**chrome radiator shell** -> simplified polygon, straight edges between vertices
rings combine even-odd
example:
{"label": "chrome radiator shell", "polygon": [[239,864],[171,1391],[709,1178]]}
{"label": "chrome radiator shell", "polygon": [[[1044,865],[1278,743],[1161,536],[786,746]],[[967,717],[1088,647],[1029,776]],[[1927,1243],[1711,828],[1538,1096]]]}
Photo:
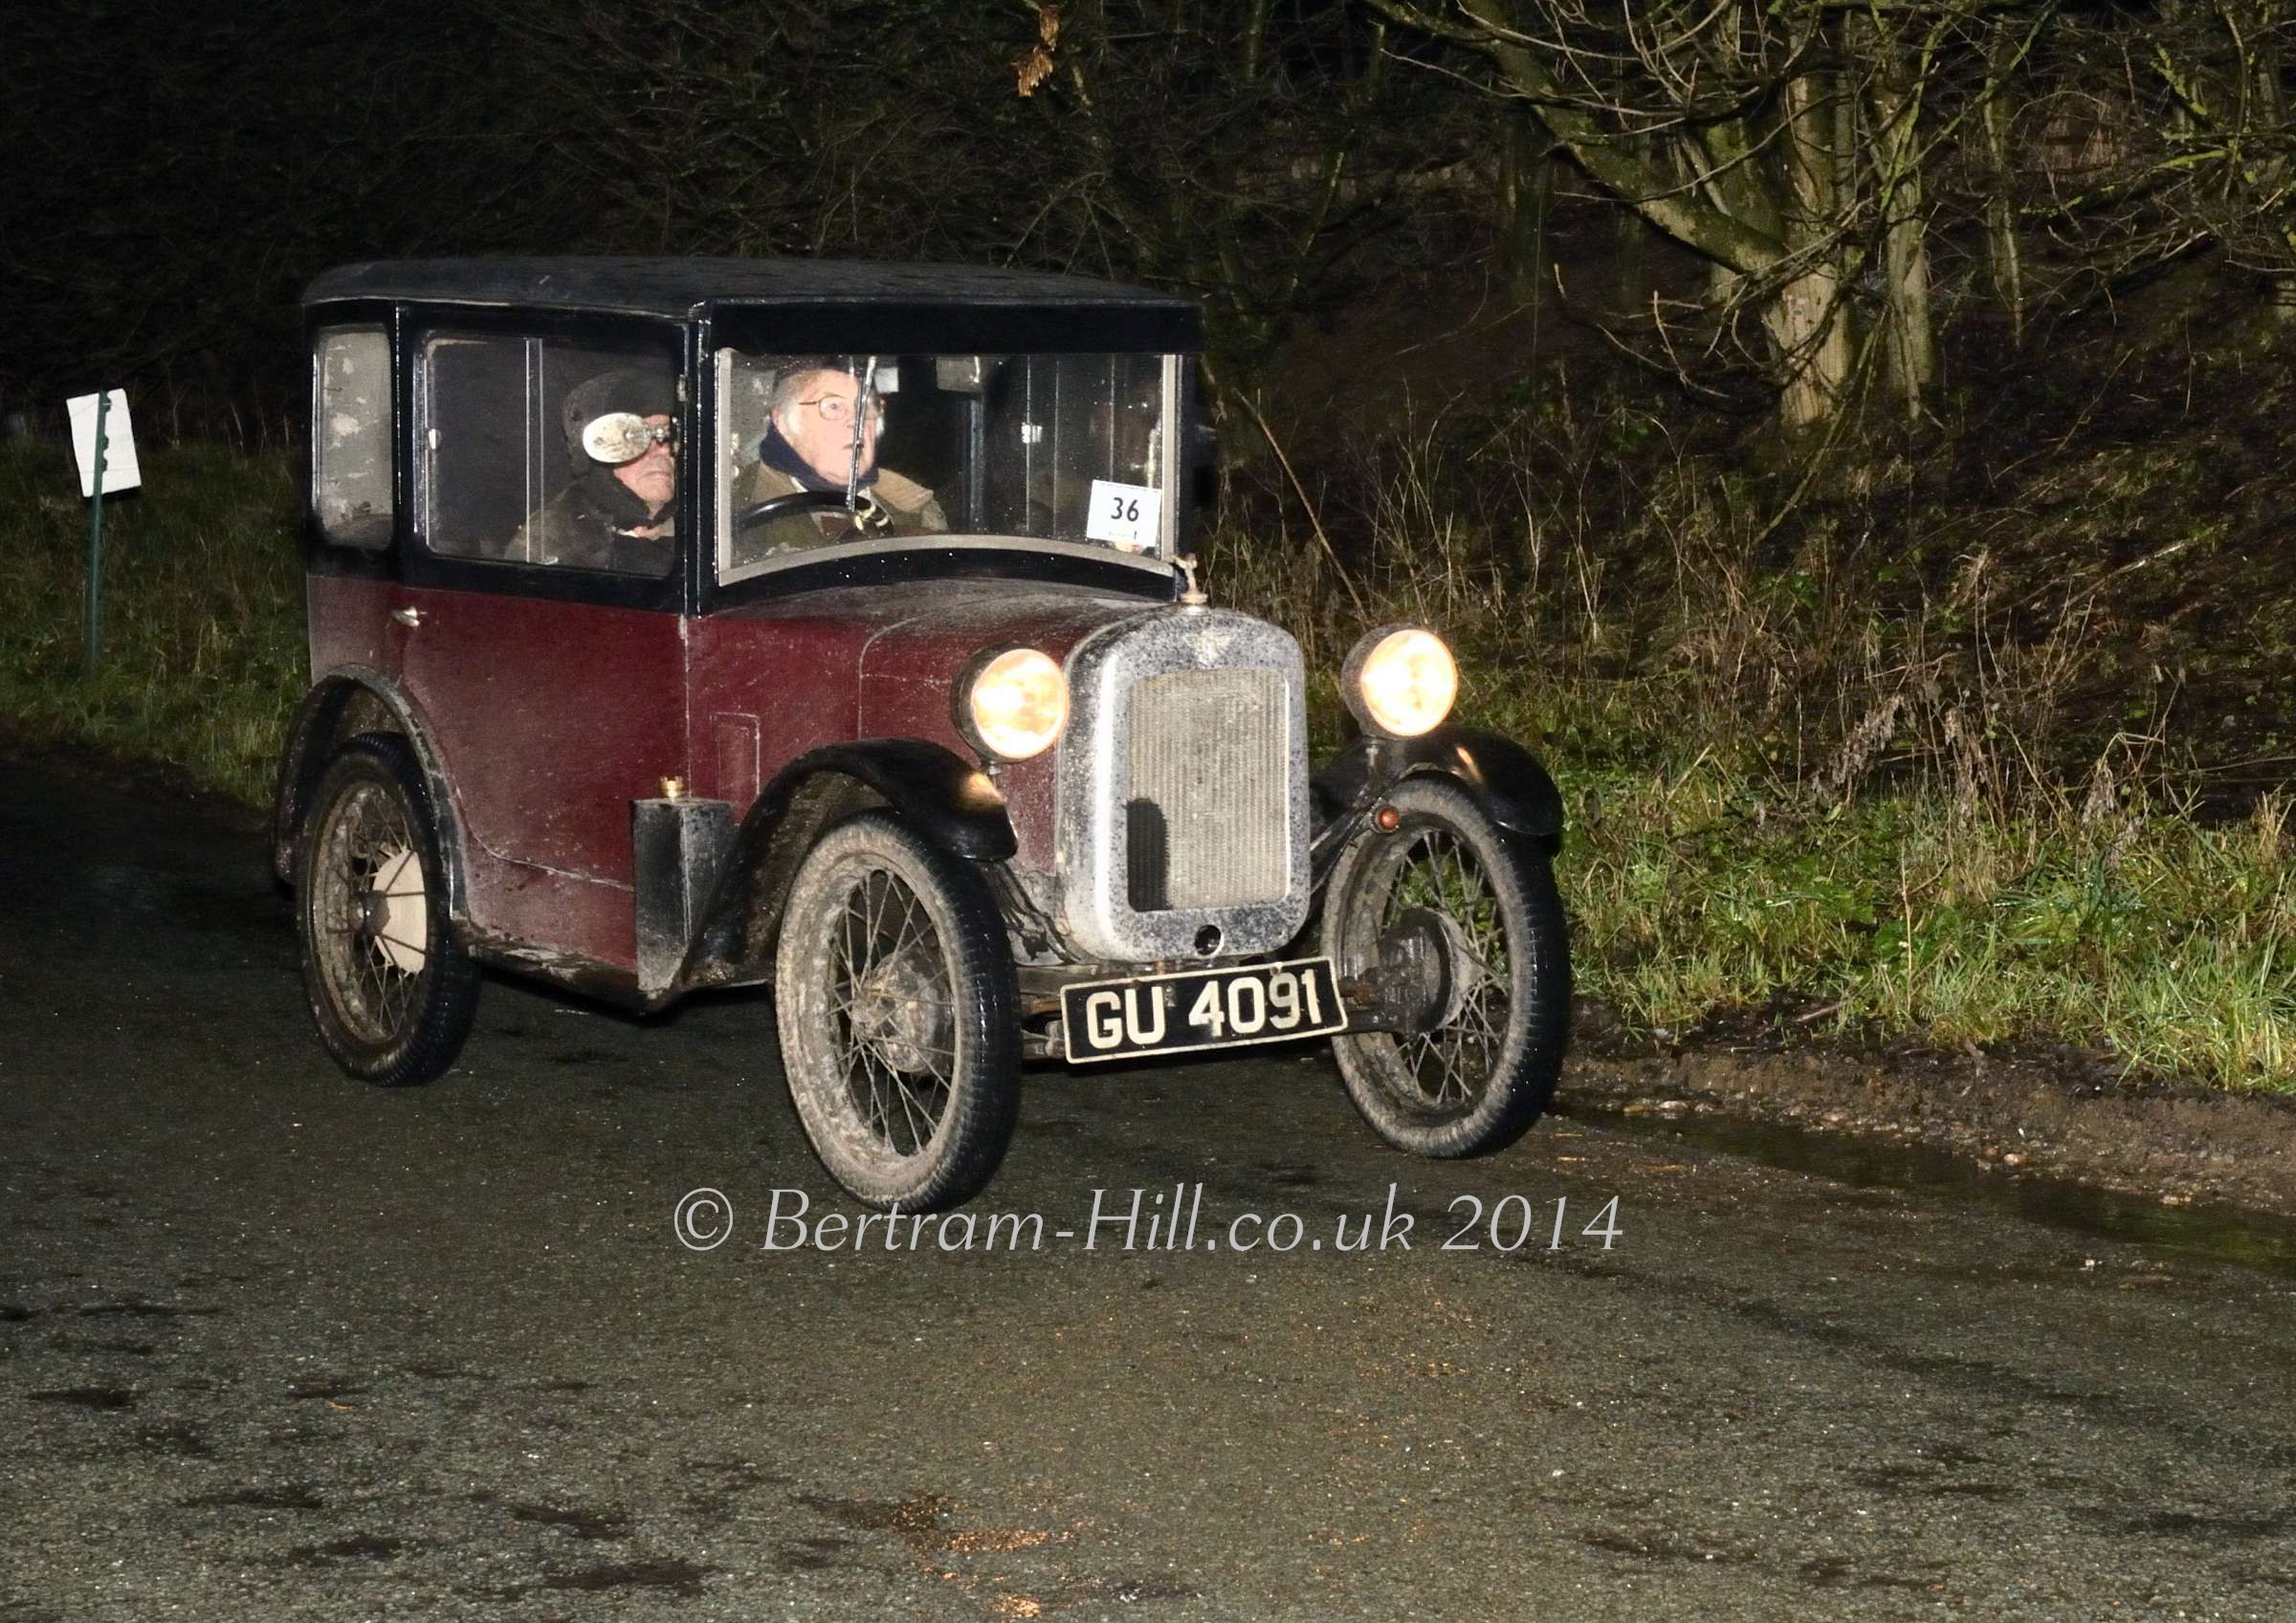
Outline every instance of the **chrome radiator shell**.
{"label": "chrome radiator shell", "polygon": [[1235,612],[1181,607],[1131,619],[1095,632],[1078,644],[1068,660],[1072,711],[1057,766],[1055,824],[1060,882],[1059,926],[1071,948],[1082,958],[1132,962],[1203,957],[1204,932],[1218,931],[1217,957],[1275,951],[1298,933],[1310,908],[1309,822],[1303,663],[1296,642],[1276,626]]}

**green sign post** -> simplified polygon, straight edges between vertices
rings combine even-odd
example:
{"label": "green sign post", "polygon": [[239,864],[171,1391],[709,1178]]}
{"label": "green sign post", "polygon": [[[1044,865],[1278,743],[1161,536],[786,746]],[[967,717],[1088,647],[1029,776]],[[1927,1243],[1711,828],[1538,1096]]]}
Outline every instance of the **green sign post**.
{"label": "green sign post", "polygon": [[106,450],[108,444],[106,428],[109,390],[99,390],[97,394],[92,478],[93,487],[86,552],[86,575],[84,607],[83,671],[92,673],[99,662],[101,650],[101,535]]}

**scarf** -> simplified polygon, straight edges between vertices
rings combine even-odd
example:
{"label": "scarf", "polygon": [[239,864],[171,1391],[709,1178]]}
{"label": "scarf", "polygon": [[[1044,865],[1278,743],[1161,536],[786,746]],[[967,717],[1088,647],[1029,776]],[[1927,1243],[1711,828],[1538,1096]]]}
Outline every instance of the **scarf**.
{"label": "scarf", "polygon": [[[759,447],[761,463],[795,479],[804,490],[843,494],[847,488],[845,481],[824,479],[782,434],[777,425],[770,425]],[[873,463],[856,483],[856,491],[867,492],[873,486],[878,472]]]}

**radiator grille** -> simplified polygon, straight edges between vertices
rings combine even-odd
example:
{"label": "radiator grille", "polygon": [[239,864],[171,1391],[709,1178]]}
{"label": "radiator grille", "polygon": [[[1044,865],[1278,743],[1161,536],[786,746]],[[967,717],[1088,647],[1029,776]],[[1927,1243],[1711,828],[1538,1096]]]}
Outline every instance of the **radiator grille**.
{"label": "radiator grille", "polygon": [[1228,907],[1279,900],[1287,895],[1292,808],[1290,711],[1283,674],[1264,668],[1174,671],[1143,678],[1131,689],[1126,728],[1126,873],[1130,906],[1135,912]]}

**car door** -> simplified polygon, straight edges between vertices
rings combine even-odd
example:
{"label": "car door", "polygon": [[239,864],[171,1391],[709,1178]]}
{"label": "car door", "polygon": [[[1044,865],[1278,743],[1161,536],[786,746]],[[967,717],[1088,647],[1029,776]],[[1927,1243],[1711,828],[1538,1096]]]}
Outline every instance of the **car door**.
{"label": "car door", "polygon": [[512,324],[443,321],[416,332],[417,516],[402,569],[403,684],[439,750],[464,832],[473,922],[507,941],[634,969],[631,804],[689,772],[683,701],[683,549],[673,504],[664,521],[658,560],[607,567],[559,565],[522,539],[545,510],[584,481],[612,493],[563,420],[562,406],[585,382],[632,367],[656,369],[674,387],[678,355],[673,329],[530,330]]}

